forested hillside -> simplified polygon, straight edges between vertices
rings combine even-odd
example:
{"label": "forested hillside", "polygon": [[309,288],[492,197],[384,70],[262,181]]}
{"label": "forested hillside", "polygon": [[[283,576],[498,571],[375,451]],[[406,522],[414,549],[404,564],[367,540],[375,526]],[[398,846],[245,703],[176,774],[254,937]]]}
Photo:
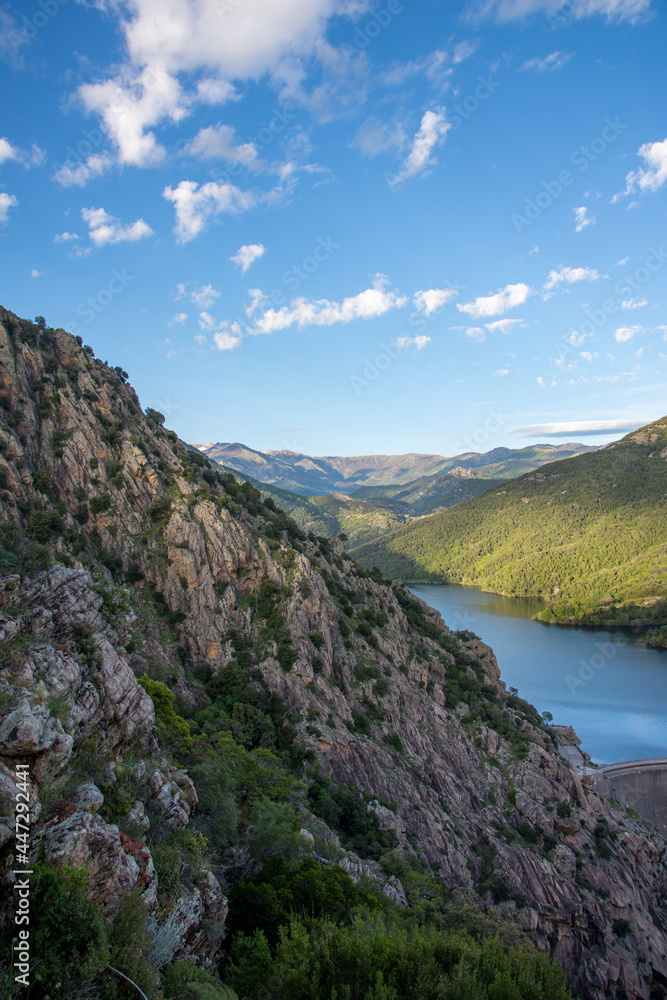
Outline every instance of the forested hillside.
{"label": "forested hillside", "polygon": [[580,615],[599,606],[666,595],[667,585],[667,417],[630,434],[601,451],[554,463],[517,479],[507,481],[450,510],[425,519],[355,550],[355,557],[365,566],[377,565],[386,576],[404,580],[461,583],[508,595],[537,595],[554,605],[553,614]]}

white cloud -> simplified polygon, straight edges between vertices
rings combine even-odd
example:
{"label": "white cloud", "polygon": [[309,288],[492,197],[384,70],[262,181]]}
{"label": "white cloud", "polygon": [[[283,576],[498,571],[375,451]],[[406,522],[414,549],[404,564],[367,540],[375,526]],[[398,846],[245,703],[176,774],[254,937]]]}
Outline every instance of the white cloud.
{"label": "white cloud", "polygon": [[14,195],[10,195],[5,192],[0,192],[0,224],[3,224],[7,222],[8,218],[9,209],[18,205],[18,200]]}
{"label": "white cloud", "polygon": [[587,338],[587,334],[579,334],[576,332],[572,332],[566,339],[566,341],[570,346],[577,347],[584,343]]}
{"label": "white cloud", "polygon": [[485,339],[486,333],[483,327],[471,327],[467,328],[465,332],[468,337],[479,342],[483,342]]}
{"label": "white cloud", "polygon": [[194,138],[186,145],[184,153],[203,159],[219,159],[229,162],[238,163],[248,168],[257,169],[260,163],[257,149],[253,143],[245,143],[240,145],[236,143],[236,133],[233,127],[219,123],[216,125],[201,129]]}
{"label": "white cloud", "polygon": [[0,164],[1,164],[8,160],[16,160],[20,159],[20,150],[14,146],[4,137],[0,137]]}
{"label": "white cloud", "polygon": [[290,304],[279,309],[270,309],[255,320],[255,326],[249,331],[254,334],[268,334],[295,326],[328,326],[338,323],[347,323],[356,319],[367,319],[383,315],[392,310],[405,306],[408,300],[406,296],[401,296],[387,287],[389,282],[384,275],[376,275],[372,288],[366,290],[339,303],[324,299],[313,301],[301,297],[293,300]]}
{"label": "white cloud", "polygon": [[646,298],[640,299],[633,297],[628,300],[622,300],[621,305],[622,309],[627,310],[632,310],[645,307],[648,305],[648,301]]}
{"label": "white cloud", "polygon": [[486,329],[493,334],[497,332],[504,334],[508,334],[515,325],[523,325],[523,320],[506,318],[507,319],[497,320],[485,325]]}
{"label": "white cloud", "polygon": [[599,357],[599,354],[596,352],[592,352],[587,351],[583,352],[580,352],[580,356],[590,363]]}
{"label": "white cloud", "polygon": [[213,302],[219,298],[221,294],[218,290],[214,289],[211,284],[207,284],[194,289],[190,294],[191,301],[199,308],[203,310],[211,306]]}
{"label": "white cloud", "polygon": [[42,272],[38,270],[33,268],[30,274],[30,278],[33,279],[41,276]]}
{"label": "white cloud", "polygon": [[560,17],[565,24],[572,19],[580,19],[600,14],[609,21],[625,21],[636,22],[651,12],[652,0],[571,0],[565,4],[560,0],[476,0],[472,8],[472,17],[476,19],[491,18],[500,22],[509,22],[523,19],[539,13],[545,13],[553,22],[553,26],[558,27]]}
{"label": "white cloud", "polygon": [[503,377],[508,375],[509,373],[509,369],[500,369],[493,372],[492,375],[497,376]]}
{"label": "white cloud", "polygon": [[625,266],[629,261],[629,256],[626,256],[618,261],[617,264],[619,266]]}
{"label": "white cloud", "polygon": [[200,329],[209,332],[215,329],[217,322],[208,312],[204,311],[200,313],[198,322],[199,322]]}
{"label": "white cloud", "polygon": [[[324,35],[330,16],[358,14],[358,7],[342,0],[243,0],[243,10],[221,0],[170,0],[169,5],[157,0],[133,0],[132,4],[101,4],[118,16],[128,58],[115,77],[79,87],[79,95],[86,109],[101,116],[115,145],[120,162],[144,167],[164,159],[165,151],[152,130],[161,122],[179,123],[198,102],[210,103],[233,99],[236,95],[230,81],[258,79],[268,73],[277,77],[288,61],[300,67],[301,61],[317,53],[323,62]],[[191,87],[192,77],[200,77],[198,85]]]}
{"label": "white cloud", "polygon": [[58,235],[57,233],[54,239],[53,243],[63,243],[78,240],[79,238],[78,234],[66,231]]}
{"label": "white cloud", "polygon": [[423,349],[427,344],[431,342],[431,338],[424,335],[418,335],[414,337],[404,336],[397,338],[396,342],[399,347],[403,349],[406,349],[411,346],[415,346],[419,350]]}
{"label": "white cloud", "polygon": [[515,284],[509,284],[493,295],[477,297],[474,302],[461,304],[457,303],[458,310],[476,318],[501,314],[524,303],[531,293],[530,287],[522,282]]}
{"label": "white cloud", "polygon": [[451,127],[451,123],[447,122],[444,109],[437,109],[425,112],[422,118],[420,127],[414,137],[411,148],[398,173],[391,178],[390,185],[394,188],[425,171],[436,162],[433,153],[434,149],[444,141],[447,134]]}
{"label": "white cloud", "polygon": [[239,347],[242,340],[240,327],[238,323],[234,322],[230,324],[224,322],[213,336],[214,345],[216,349],[221,351],[232,350]]}
{"label": "white cloud", "polygon": [[413,299],[414,305],[418,311],[430,315],[446,304],[458,294],[457,290],[449,289],[430,289],[428,290],[421,290],[415,293]]}
{"label": "white cloud", "polygon": [[625,326],[618,328],[615,332],[615,340],[620,343],[629,341],[644,330],[643,326],[639,325],[632,326]]}
{"label": "white cloud", "polygon": [[614,196],[612,203],[636,190],[640,193],[657,191],[667,180],[667,138],[662,141],[643,144],[638,151],[638,155],[644,159],[646,167],[628,173],[626,177],[626,190]]}
{"label": "white cloud", "polygon": [[589,225],[595,224],[596,220],[594,217],[589,215],[587,206],[574,207],[575,225],[575,232],[580,232]]}
{"label": "white cloud", "polygon": [[536,57],[529,60],[522,65],[519,69],[523,71],[536,70],[542,72],[559,70],[573,57],[574,53],[563,53],[556,51],[543,58]]}
{"label": "white cloud", "polygon": [[406,135],[401,125],[387,125],[374,116],[369,116],[358,129],[352,145],[360,150],[363,155],[372,157],[391,149],[400,149],[406,144]]}
{"label": "white cloud", "polygon": [[176,225],[174,229],[178,242],[185,243],[196,237],[203,229],[209,219],[222,213],[235,214],[248,210],[255,204],[255,196],[250,192],[244,192],[234,185],[226,183],[207,182],[200,187],[195,181],[181,181],[175,189],[166,186],[162,196],[175,204]]}
{"label": "white cloud", "polygon": [[580,267],[560,266],[559,268],[550,270],[544,285],[544,291],[548,293],[558,286],[564,284],[572,284],[581,281],[593,281],[608,277],[607,275],[600,274],[596,269],[592,268]]}
{"label": "white cloud", "polygon": [[524,437],[545,436],[561,437],[573,435],[594,435],[608,433],[628,432],[640,428],[646,421],[639,420],[597,420],[595,421],[576,421],[551,423],[521,427],[510,429],[509,433],[517,434]]}
{"label": "white cloud", "polygon": [[195,335],[194,338],[195,341],[199,346],[204,347],[208,345],[208,338],[204,334],[200,333]]}
{"label": "white cloud", "polygon": [[0,136],[0,165],[9,160],[13,160],[20,163],[27,168],[31,166],[42,164],[46,155],[44,150],[34,144],[29,152],[25,151],[14,145],[6,138]]}
{"label": "white cloud", "polygon": [[81,212],[82,219],[89,225],[89,237],[98,248],[108,244],[114,244],[122,242],[136,242],[153,234],[152,230],[143,219],[139,219],[132,223],[125,226],[121,225],[118,219],[108,214],[104,209],[84,208]]}
{"label": "white cloud", "polygon": [[265,252],[265,247],[261,244],[251,244],[241,246],[235,255],[229,259],[241,268],[244,274],[255,261],[259,259]]}
{"label": "white cloud", "polygon": [[77,164],[66,162],[55,172],[53,179],[63,187],[84,186],[93,178],[99,176],[112,166],[112,158],[108,152],[90,155],[86,160]]}
{"label": "white cloud", "polygon": [[185,322],[188,317],[188,313],[180,312],[182,313],[175,314],[172,318],[167,324],[168,328],[171,329],[176,325],[180,325]]}
{"label": "white cloud", "polygon": [[537,377],[537,382],[541,389],[545,387],[545,383],[544,379],[540,376]]}
{"label": "white cloud", "polygon": [[535,244],[529,252],[529,255],[533,255],[539,253],[539,246],[536,245]]}

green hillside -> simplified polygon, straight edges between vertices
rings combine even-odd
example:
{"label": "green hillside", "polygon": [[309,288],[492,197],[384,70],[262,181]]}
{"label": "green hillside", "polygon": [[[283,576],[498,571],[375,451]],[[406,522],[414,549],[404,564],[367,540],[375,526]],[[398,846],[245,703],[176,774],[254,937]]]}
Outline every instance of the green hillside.
{"label": "green hillside", "polygon": [[264,484],[253,477],[245,477],[261,494],[263,500],[269,497],[304,530],[317,536],[333,538],[341,534],[348,535],[344,544],[346,548],[363,544],[395,530],[409,522],[411,518],[365,501],[339,494],[311,497],[297,494],[273,485]]}
{"label": "green hillside", "polygon": [[371,486],[361,487],[351,496],[355,499],[363,499],[378,507],[414,517],[433,513],[437,510],[451,507],[483,492],[490,487],[498,484],[493,479],[477,478],[465,468],[443,474],[423,477],[406,485],[398,484],[387,486]]}
{"label": "green hillside", "polygon": [[551,621],[560,616],[578,618],[600,606],[666,595],[667,586],[667,418],[660,419],[600,451],[553,463],[516,479],[506,481],[448,511],[428,517],[354,550],[353,555],[363,566],[377,565],[385,576],[414,581],[461,583],[508,595],[541,595],[551,606]]}

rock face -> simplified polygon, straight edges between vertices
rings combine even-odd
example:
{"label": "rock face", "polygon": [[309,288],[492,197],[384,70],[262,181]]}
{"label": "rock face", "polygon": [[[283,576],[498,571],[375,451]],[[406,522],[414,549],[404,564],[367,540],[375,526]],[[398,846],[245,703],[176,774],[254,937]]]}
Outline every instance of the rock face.
{"label": "rock face", "polygon": [[[226,902],[210,871],[176,901],[167,917],[157,912],[155,866],[140,836],[155,816],[171,831],[184,827],[197,805],[197,792],[185,771],[169,767],[153,735],[153,705],[135,677],[151,665],[183,700],[195,705],[203,694],[183,671],[182,663],[218,670],[232,658],[234,642],[244,641],[268,686],[299,714],[298,730],[336,786],[352,780],[364,791],[380,825],[405,853],[417,856],[452,889],[475,889],[482,898],[514,899],[537,945],[563,965],[572,982],[588,1000],[659,997],[667,979],[665,916],[665,844],[659,836],[581,784],[530,707],[507,694],[491,649],[471,635],[451,633],[438,614],[400,588],[385,586],[346,558],[341,544],[303,537],[249,492],[223,487],[191,458],[174,434],[144,416],[124,376],[91,357],[65,331],[30,332],[12,314],[0,313],[0,485],[0,527],[15,524],[36,544],[52,538],[63,564],[18,578],[7,556],[0,610],[0,640],[4,654],[0,683],[0,797],[11,804],[14,760],[31,763],[35,830],[50,860],[88,865],[97,899],[112,910],[128,887],[140,887],[164,951],[211,960],[218,943],[207,938],[207,928],[224,918]],[[133,801],[127,806],[138,840],[128,838],[104,815],[104,789],[113,784],[114,759],[134,747]],[[83,773],[62,809],[41,806],[50,785],[90,752],[91,742],[107,763],[106,785]],[[267,642],[258,604],[270,600],[287,638]],[[0,846],[9,843],[12,816],[0,811]],[[398,902],[406,901],[400,881],[390,878],[383,890]],[[133,628],[145,637],[141,649],[130,652]],[[346,867],[354,873],[368,863],[348,855]],[[127,585],[116,589],[111,573],[123,572]]]}

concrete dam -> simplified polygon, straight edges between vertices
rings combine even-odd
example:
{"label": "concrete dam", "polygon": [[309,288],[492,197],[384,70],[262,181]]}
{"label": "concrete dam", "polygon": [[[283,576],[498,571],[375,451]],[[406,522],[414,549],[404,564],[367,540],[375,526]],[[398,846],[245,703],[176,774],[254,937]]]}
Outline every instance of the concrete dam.
{"label": "concrete dam", "polygon": [[663,836],[667,838],[667,758],[656,758],[623,762],[602,766],[589,772],[595,789],[604,797],[613,799],[636,812],[655,826]]}

